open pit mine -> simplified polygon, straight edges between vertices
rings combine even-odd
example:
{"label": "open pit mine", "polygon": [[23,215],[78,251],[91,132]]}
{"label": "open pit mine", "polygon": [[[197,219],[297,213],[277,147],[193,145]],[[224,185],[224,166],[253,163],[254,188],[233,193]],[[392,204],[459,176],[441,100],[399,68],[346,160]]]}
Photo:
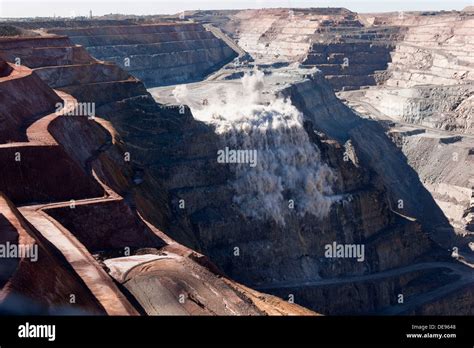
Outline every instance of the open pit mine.
{"label": "open pit mine", "polygon": [[357,13],[344,8],[281,9],[192,11],[177,15],[2,20],[0,26],[0,313],[97,315],[474,315],[474,11],[384,13]]}

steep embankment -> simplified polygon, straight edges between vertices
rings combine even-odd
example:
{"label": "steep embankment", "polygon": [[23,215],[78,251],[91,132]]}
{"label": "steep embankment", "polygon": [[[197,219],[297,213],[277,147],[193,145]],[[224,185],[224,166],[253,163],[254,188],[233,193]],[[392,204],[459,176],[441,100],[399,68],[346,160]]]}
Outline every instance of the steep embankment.
{"label": "steep embankment", "polygon": [[372,26],[355,13],[345,9],[332,8],[290,9],[272,9],[235,11],[231,13],[224,11],[219,15],[205,16],[199,12],[191,16],[194,20],[206,22],[210,21],[228,34],[258,62],[272,63],[277,61],[294,62],[299,61],[305,65],[318,67],[326,76],[332,87],[336,90],[358,89],[362,86],[374,85],[383,78],[382,73],[391,59],[390,52],[394,49],[396,40],[403,35],[403,28],[394,25]]}
{"label": "steep embankment", "polygon": [[[187,108],[161,107],[153,102],[143,88],[130,88],[130,80],[135,87],[141,85],[132,79],[121,80],[121,74],[111,75],[110,81],[95,82],[96,76],[88,77],[94,83],[88,84],[86,76],[78,76],[80,70],[73,64],[63,67],[51,68],[45,78],[51,85],[63,80],[59,88],[72,93],[82,102],[96,103],[96,113],[107,118],[116,133],[109,141],[113,146],[104,146],[107,138],[102,135],[97,136],[103,143],[87,142],[97,132],[84,117],[73,121],[55,121],[54,133],[73,157],[87,168],[87,163],[91,164],[99,178],[124,195],[128,202],[136,205],[142,213],[178,240],[200,248],[231,276],[251,284],[288,279],[296,280],[352,274],[360,274],[394,267],[411,262],[432,249],[430,244],[420,231],[417,225],[398,218],[390,212],[383,196],[383,189],[369,185],[370,176],[365,170],[343,160],[345,149],[336,143],[322,140],[311,132],[313,141],[321,144],[321,158],[333,168],[338,178],[334,188],[335,202],[327,217],[307,214],[302,218],[299,214],[306,210],[287,211],[285,219],[286,226],[276,223],[273,219],[259,220],[248,218],[237,204],[232,205],[235,187],[227,181],[235,179],[235,174],[216,162],[215,152],[225,144],[210,125],[194,119]],[[103,249],[109,253],[98,253],[111,264],[129,244],[138,245],[143,242],[139,224],[128,222],[124,226],[139,226],[132,241],[119,234],[116,239],[105,237],[91,243],[85,222],[94,221],[107,209],[114,221],[123,210],[114,203],[87,199],[76,203],[77,210],[71,213],[69,201],[48,208],[50,212],[65,224],[56,231],[58,237],[50,236],[54,241],[62,234],[74,239],[83,255]],[[324,245],[336,240],[340,242],[367,242],[366,262],[356,263],[346,260],[338,264],[324,257]],[[143,305],[152,297],[138,280],[123,283],[138,301],[151,313],[165,311],[159,301],[151,307]],[[342,105],[320,99],[321,105],[314,110],[324,110],[329,107],[328,114],[343,111]],[[40,224],[37,210],[25,208],[25,212],[39,226],[49,226],[46,222]],[[170,263],[157,260],[152,269],[167,271]],[[291,147],[297,145],[302,134],[300,127],[297,137],[285,140],[285,144]],[[306,199],[297,184],[292,190],[297,199]],[[174,294],[173,285],[177,280],[162,284]],[[104,224],[103,236],[111,236],[110,226]],[[96,85],[105,93],[92,93],[89,88]],[[56,68],[62,72],[60,80],[47,77],[54,76]],[[334,97],[326,85],[320,84],[317,89],[323,90]],[[183,288],[182,292],[194,298],[192,289]],[[298,239],[290,238],[289,230],[301,235]],[[187,261],[180,261],[172,267],[186,267]],[[68,75],[77,76],[80,83],[67,86],[75,79]],[[131,161],[124,164],[124,154],[128,151]],[[116,174],[124,172],[126,177],[118,179]],[[403,240],[412,240],[409,249]],[[85,71],[96,63],[92,59]],[[317,299],[309,297],[308,302],[316,303]],[[181,198],[185,204],[185,209],[180,208]],[[388,250],[390,243],[398,246]],[[250,313],[255,309],[242,309]],[[307,206],[312,209],[311,199]],[[217,288],[224,286],[216,283]]]}
{"label": "steep embankment", "polygon": [[[62,113],[56,113],[56,102],[61,99],[29,69],[21,66],[12,66],[10,75],[0,80],[1,97],[9,101],[2,105],[3,111],[14,119],[24,95],[25,87],[29,86],[37,93],[29,95],[30,100],[24,105],[38,104],[50,111],[50,115],[37,115],[34,109],[21,109],[19,123],[4,123],[3,127],[9,127],[6,131],[27,138],[25,143],[17,142],[4,143],[0,145],[0,152],[3,167],[0,176],[1,205],[0,210],[2,221],[0,232],[3,243],[9,242],[18,247],[34,253],[18,258],[2,258],[2,286],[1,297],[4,310],[19,314],[23,310],[27,313],[78,313],[85,311],[92,313],[103,313],[107,310],[94,296],[81,277],[74,273],[64,258],[50,242],[21,215],[10,199],[17,203],[21,203],[54,199],[69,199],[81,197],[81,195],[101,195],[100,188],[88,182],[85,174],[80,167],[65,154],[46,130],[47,123],[41,121],[57,117]],[[21,309],[21,303],[28,303],[31,301],[29,309]],[[58,185],[58,182],[68,186],[68,190]],[[33,111],[32,115],[25,115],[29,111]],[[27,79],[34,81],[30,86]]]}
{"label": "steep embankment", "polygon": [[[123,196],[130,207],[137,207],[140,214],[178,241],[202,251],[231,277],[263,288],[288,281],[291,285],[271,290],[283,297],[296,293],[295,301],[329,313],[341,312],[345,305],[355,313],[393,308],[401,291],[410,301],[410,308],[422,308],[428,301],[423,292],[429,288],[431,301],[447,294],[436,291],[449,283],[449,277],[432,278],[432,269],[425,272],[405,267],[423,260],[436,260],[437,249],[410,215],[418,217],[425,226],[444,224],[443,217],[399,151],[376,123],[361,119],[339,101],[321,75],[309,69],[266,71],[268,79],[253,84],[249,78],[244,79],[244,87],[252,87],[252,96],[241,96],[241,81],[219,81],[188,85],[195,99],[188,107],[157,105],[137,80],[98,82],[103,93],[93,93],[92,84],[59,87],[69,91],[81,101],[97,103],[96,113],[108,121],[100,121],[109,131],[108,138],[91,152],[84,152],[84,142],[95,144],[96,135],[89,125],[67,124],[69,132],[62,131],[60,123],[55,133],[74,158],[93,171],[103,183]],[[101,232],[102,238],[91,244],[87,221],[97,221],[111,205],[111,221],[123,215],[125,225],[138,230],[130,235],[140,239],[144,234],[135,214],[124,213],[123,205],[101,200],[85,199],[75,213],[68,211],[68,202],[34,208],[48,211],[69,226],[60,228],[59,233],[77,237],[75,242],[86,255],[98,251],[97,258],[116,270],[110,274],[126,287],[145,312],[164,313],[175,310],[205,313],[228,313],[239,308],[239,298],[252,301],[255,307],[241,306],[242,312],[250,314],[263,309],[254,296],[239,285],[232,286],[232,305],[219,300],[214,308],[208,294],[224,286],[206,259],[177,244],[147,223],[149,230],[168,244],[164,249],[157,246],[143,250],[131,250],[130,257],[123,254],[129,242],[122,234],[113,240],[108,225]],[[260,159],[254,170],[244,164],[237,168],[216,161],[216,153],[227,146],[256,150]],[[325,246],[335,242],[342,244],[360,244],[365,246],[364,257],[359,262],[351,258],[330,258],[325,255]],[[330,279],[335,277],[348,278],[348,292],[308,291],[319,279]],[[243,101],[252,114],[244,115],[225,112],[236,101]],[[149,290],[150,283],[167,293],[169,308]],[[283,221],[278,221],[268,209],[275,202],[280,210]],[[364,280],[388,278],[376,287]],[[267,212],[261,216],[252,216],[252,206]],[[187,91],[170,89],[168,93],[182,96]],[[281,299],[273,310],[286,311]],[[145,259],[154,263],[142,266],[142,253],[149,255]],[[237,116],[236,129],[226,118]],[[353,301],[359,292],[367,301]],[[181,294],[193,303],[180,303]],[[302,312],[297,307],[291,306],[291,313]],[[420,284],[409,288],[406,280]],[[189,259],[206,266],[204,271]],[[222,103],[221,97],[230,98],[231,103]],[[278,95],[289,97],[284,103]],[[252,199],[252,191],[260,194]],[[433,269],[441,267],[434,262]]]}
{"label": "steep embankment", "polygon": [[421,180],[455,228],[462,234],[472,229],[473,161],[472,150],[474,146],[473,131],[473,105],[474,83],[472,75],[474,70],[474,56],[472,55],[474,18],[470,14],[454,12],[427,16],[408,14],[403,18],[396,16],[376,16],[375,23],[394,23],[406,28],[406,35],[397,42],[385,76],[385,81],[378,86],[369,88],[362,93],[352,93],[340,94],[362,113],[376,119],[387,121],[392,124],[390,132],[391,136],[407,157],[408,162],[417,172]]}
{"label": "steep embankment", "polygon": [[370,89],[366,94],[367,101],[387,115],[403,122],[413,123],[452,131],[472,133],[473,82],[474,58],[472,54],[474,45],[472,31],[474,24],[474,18],[459,15],[435,16],[429,24],[415,25],[409,27],[403,41],[398,42],[387,72],[389,77],[381,88]]}
{"label": "steep embankment", "polygon": [[87,64],[92,61],[86,50],[82,47],[73,45],[65,36],[56,36],[50,35],[50,36],[16,38],[2,38],[0,42],[2,47],[1,56],[6,60],[17,64],[26,66],[33,69],[38,67],[83,64]]}
{"label": "steep embankment", "polygon": [[101,60],[114,62],[139,79],[148,87],[177,83],[200,79],[232,60],[237,54],[225,42],[215,36],[201,25],[193,23],[165,23],[148,25],[104,27],[72,29],[55,29],[51,31],[61,35],[67,35],[76,44],[84,46],[92,56]]}
{"label": "steep embankment", "polygon": [[[3,64],[3,72],[0,78],[3,91],[9,90],[16,92],[15,99],[9,98],[9,94],[3,92],[0,96],[0,143],[26,140],[26,135],[22,127],[32,123],[40,117],[55,109],[55,104],[61,101],[56,94],[49,90],[44,88],[44,82],[28,69],[23,67],[19,67],[13,71],[12,66],[0,60]],[[36,100],[28,97],[22,92],[29,88],[36,97]]]}
{"label": "steep embankment", "polygon": [[240,47],[249,53],[257,60],[267,62],[276,61],[294,61],[302,59],[307,53],[314,35],[320,29],[332,26],[351,27],[361,27],[360,22],[355,18],[355,14],[348,10],[335,8],[297,9],[282,9],[244,10],[228,14],[224,13],[229,19],[225,21],[220,21],[218,16],[210,20],[237,41]]}
{"label": "steep embankment", "polygon": [[[6,158],[2,163],[15,163],[2,169],[0,191],[7,191],[16,204],[21,203],[21,217],[61,258],[61,264],[83,284],[91,299],[107,314],[133,315],[138,313],[155,314],[315,314],[308,310],[273,297],[248,290],[230,280],[223,279],[215,267],[204,257],[177,243],[143,219],[135,210],[135,195],[138,206],[146,211],[151,206],[141,194],[133,192],[133,186],[138,186],[142,181],[136,166],[140,157],[136,151],[132,152],[133,164],[126,159],[131,154],[126,151],[121,137],[109,122],[92,114],[76,114],[82,103],[90,103],[110,117],[136,117],[139,125],[147,111],[155,119],[161,109],[146,92],[142,84],[112,64],[100,64],[88,55],[81,70],[74,58],[64,61],[65,56],[57,56],[67,65],[41,67],[41,58],[37,56],[33,59],[29,54],[38,53],[37,47],[48,57],[60,52],[67,55],[69,42],[64,37],[57,42],[66,46],[61,48],[47,41],[28,39],[30,50],[22,50],[28,45],[21,41],[18,56],[11,40],[0,41],[0,48],[4,43],[8,59],[18,58],[35,63],[35,72],[23,67],[15,68],[25,76],[40,74],[51,85],[65,91],[73,91],[78,100],[63,92],[54,93],[45,83],[38,79],[42,92],[54,94],[65,107],[58,111],[55,104],[51,114],[37,118],[35,122],[24,122],[19,126],[11,125],[10,132],[25,132],[25,142],[2,144],[0,152]],[[136,272],[122,285],[117,286],[102,261],[112,265],[121,261],[116,257],[125,256],[134,260],[136,255],[152,256],[165,254],[177,262],[172,264],[153,263],[152,271],[162,275],[157,280],[147,266]],[[25,275],[30,282],[21,290],[38,302],[51,306],[47,299],[34,295],[39,280],[26,271]],[[3,94],[14,106],[21,85],[0,84],[0,88],[4,87]],[[172,294],[164,302],[147,286],[161,280],[164,273],[168,281],[158,286],[162,291]],[[23,188],[14,185],[10,180],[19,171],[23,179]],[[77,308],[95,313],[86,300],[80,300]],[[65,276],[62,287],[69,287],[72,294],[81,295],[81,291],[73,288]],[[97,84],[105,93],[91,95],[90,87]],[[65,301],[57,298],[56,291],[62,294],[63,288],[58,286],[50,295],[54,301]],[[1,274],[6,282],[16,282],[15,275]],[[16,224],[7,212],[4,227]],[[17,148],[22,160],[17,161],[11,152]],[[43,269],[55,269],[56,265],[42,264]],[[67,172],[69,166],[74,166],[74,175]],[[44,94],[36,93],[37,103]],[[49,184],[53,179],[55,186]],[[28,194],[21,194],[25,189]]]}
{"label": "steep embankment", "polygon": [[306,65],[315,66],[324,73],[326,78],[335,91],[358,89],[363,86],[375,85],[380,78],[377,74],[386,69],[387,65],[390,60],[390,53],[394,46],[390,41],[374,43],[370,43],[370,39],[362,40],[355,40],[345,39],[341,42],[313,43],[307,55],[302,63]]}
{"label": "steep embankment", "polygon": [[2,193],[0,199],[0,240],[2,244],[21,245],[25,250],[37,248],[34,257],[23,257],[6,259],[2,257],[0,280],[0,298],[3,313],[22,314],[81,314],[85,313],[104,314],[105,310],[90,291],[81,278],[74,273],[61,254],[23,217],[17,209]]}
{"label": "steep embankment", "polygon": [[463,234],[465,230],[473,232],[472,208],[473,204],[474,170],[474,159],[473,154],[474,138],[433,132],[429,130],[407,127],[391,130],[390,134],[395,142],[408,158],[408,162],[418,173],[424,185],[432,194],[438,205],[449,219],[451,224]]}
{"label": "steep embankment", "polygon": [[[320,73],[305,69],[283,68],[278,70],[266,69],[263,80],[249,85],[250,77],[231,81],[216,81],[192,84],[182,88],[164,88],[152,90],[153,95],[161,102],[189,105],[196,121],[190,120],[181,123],[193,137],[186,137],[188,151],[177,142],[175,146],[165,145],[159,151],[162,155],[160,162],[155,162],[151,173],[164,184],[172,212],[169,232],[183,240],[195,243],[228,274],[253,286],[264,288],[283,297],[294,295],[297,302],[328,313],[339,313],[377,311],[394,304],[397,288],[421,307],[426,301],[421,297],[423,286],[405,292],[405,280],[400,276],[410,272],[409,280],[427,284],[426,274],[403,270],[403,266],[425,259],[435,259],[436,249],[419,225],[406,216],[417,216],[423,224],[446,224],[446,220],[401,153],[376,123],[361,119],[339,101]],[[335,279],[347,279],[349,291],[367,294],[370,305],[352,301],[350,297],[330,292],[309,291],[311,281]],[[258,163],[254,170],[247,164],[216,164],[216,152],[227,147],[234,148],[257,149]],[[345,244],[365,244],[365,259],[360,262],[350,259],[332,259],[325,256],[325,246],[334,242]],[[396,287],[388,279],[378,287],[363,281],[365,276],[390,277],[382,272],[393,269]],[[169,129],[165,138],[182,137],[181,131]],[[430,289],[434,290],[447,284],[448,278],[439,279]],[[314,158],[306,144],[314,146],[318,154]],[[278,217],[265,210],[268,204],[277,212]],[[247,106],[239,109],[234,106],[235,99]],[[288,103],[283,103],[276,95],[288,97]],[[333,179],[328,181],[327,170],[332,172]],[[331,201],[327,212],[321,208]],[[400,197],[404,202],[403,208],[398,205]],[[298,143],[298,153],[291,152]],[[179,158],[172,157],[175,152],[181,153]],[[319,209],[311,208],[315,200]],[[294,174],[289,181],[287,171]],[[304,126],[306,137],[300,132]],[[297,183],[301,178],[306,185]],[[310,157],[312,165],[305,162]],[[281,282],[288,285],[280,288]]]}
{"label": "steep embankment", "polygon": [[[100,196],[102,192],[100,186],[89,182],[83,169],[78,166],[55,142],[46,132],[47,123],[43,120],[57,117],[58,103],[64,101],[28,68],[16,66],[10,75],[0,79],[0,87],[2,103],[1,112],[5,122],[1,123],[4,136],[0,145],[0,155],[4,170],[0,178],[0,188],[14,203],[39,202],[55,199],[76,199],[91,196]],[[35,92],[32,97],[23,92],[29,88]],[[57,186],[58,180],[63,182],[64,186]],[[46,169],[50,175],[45,175]]]}

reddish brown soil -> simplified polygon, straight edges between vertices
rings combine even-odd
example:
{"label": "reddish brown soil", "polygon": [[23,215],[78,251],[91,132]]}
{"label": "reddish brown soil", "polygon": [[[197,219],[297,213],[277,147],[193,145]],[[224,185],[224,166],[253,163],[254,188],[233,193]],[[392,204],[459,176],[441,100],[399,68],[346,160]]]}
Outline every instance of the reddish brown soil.
{"label": "reddish brown soil", "polygon": [[59,222],[79,239],[90,252],[113,249],[148,247],[161,248],[166,244],[152,232],[143,222],[136,213],[122,200],[109,200],[92,204],[80,205],[72,209],[69,206],[45,210],[47,213]]}
{"label": "reddish brown soil", "polygon": [[[17,241],[23,245],[38,245],[38,259],[35,263],[29,259],[18,259],[14,260],[16,264],[6,283],[0,291],[0,301],[8,301],[11,296],[14,300],[19,294],[33,301],[41,307],[48,308],[66,306],[65,311],[81,311],[92,314],[101,314],[105,313],[103,308],[93,296],[80,278],[75,274],[60,253],[33,228],[27,222],[13,205],[4,195],[0,193],[0,220],[1,240],[2,244],[7,240],[11,242]],[[73,306],[69,300],[71,294],[75,294],[76,302]],[[8,260],[0,259],[3,266]]]}
{"label": "reddish brown soil", "polygon": [[[158,289],[132,294],[137,301],[150,301],[159,306],[157,313],[180,314],[271,314],[270,307],[261,301],[269,297],[259,293],[254,294],[223,278],[219,270],[205,257],[177,243],[145,220],[121,197],[128,195],[131,173],[127,165],[118,168],[116,156],[123,156],[122,144],[115,130],[103,120],[90,121],[63,116],[68,110],[57,112],[55,107],[58,102],[75,101],[67,92],[71,92],[82,100],[94,100],[98,105],[110,103],[118,94],[124,98],[145,92],[144,86],[137,80],[129,77],[114,66],[98,63],[81,48],[73,46],[66,37],[46,37],[42,38],[0,39],[1,54],[11,60],[13,52],[21,52],[22,59],[37,69],[38,73],[21,66],[0,64],[0,121],[0,162],[3,166],[0,176],[0,242],[38,243],[40,249],[39,260],[35,263],[23,259],[11,261],[0,275],[0,302],[20,294],[41,303],[48,311],[58,304],[67,305],[71,294],[76,295],[76,304],[71,307],[94,314],[137,315],[138,311],[102,266],[90,253],[97,251],[112,251],[116,249],[149,247],[152,253],[171,255],[170,261],[154,263],[152,267],[140,267],[133,271],[133,281],[139,284],[148,284],[140,280],[148,278],[151,282],[162,276],[164,289],[175,297],[169,301],[154,301],[162,295]],[[274,300],[273,305],[282,310],[271,312],[277,314],[307,313],[298,306],[285,304],[283,300]],[[176,296],[185,291],[191,296],[185,307],[176,304]],[[58,92],[48,87],[39,77],[51,84],[60,84],[63,92]],[[109,81],[91,72],[99,74],[113,73]],[[148,29],[168,31],[166,27]],[[233,310],[226,309],[228,299]],[[18,153],[22,160],[14,161]],[[23,205],[18,211],[14,205]],[[203,294],[195,294],[195,288]],[[178,311],[166,312],[166,308]]]}

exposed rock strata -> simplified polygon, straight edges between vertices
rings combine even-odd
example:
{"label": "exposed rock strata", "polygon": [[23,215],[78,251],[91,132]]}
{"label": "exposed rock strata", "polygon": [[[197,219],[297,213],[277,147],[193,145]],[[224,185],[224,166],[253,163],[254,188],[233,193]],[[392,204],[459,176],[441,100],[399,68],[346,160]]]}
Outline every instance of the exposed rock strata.
{"label": "exposed rock strata", "polygon": [[[267,77],[281,76],[263,91],[268,95],[281,94],[303,113],[305,130],[312,144],[319,149],[322,161],[332,168],[337,178],[333,190],[337,199],[326,217],[288,215],[285,228],[271,220],[263,221],[247,218],[233,202],[235,174],[229,167],[216,163],[216,151],[226,145],[212,125],[197,120],[189,108],[178,105],[159,105],[154,102],[141,83],[110,64],[99,64],[86,56],[83,77],[70,59],[67,68],[42,68],[40,64],[35,66],[49,84],[73,95],[81,101],[96,103],[101,126],[58,119],[51,128],[59,142],[73,159],[95,173],[101,181],[124,197],[105,202],[91,201],[73,213],[64,205],[52,208],[65,225],[70,222],[67,233],[88,240],[83,219],[74,219],[71,214],[93,216],[110,205],[114,214],[120,214],[124,202],[140,211],[140,217],[128,211],[122,217],[126,226],[140,226],[130,242],[118,234],[112,245],[88,244],[86,252],[98,251],[97,259],[114,269],[109,273],[129,290],[143,313],[245,313],[304,313],[299,307],[286,308],[284,301],[266,297],[264,302],[275,304],[269,308],[241,285],[215,276],[219,273],[202,255],[197,256],[141,219],[141,215],[177,240],[206,254],[229,276],[250,285],[266,288],[283,297],[296,293],[296,301],[327,313],[359,313],[365,311],[387,313],[400,311],[394,302],[402,288],[411,302],[403,311],[423,310],[433,303],[432,312],[444,297],[448,301],[464,294],[459,286],[468,281],[468,271],[452,261],[446,266],[457,274],[433,278],[433,270],[440,271],[439,259],[445,260],[446,256],[430,239],[428,233],[441,226],[446,237],[453,233],[442,213],[400,151],[376,122],[362,119],[339,101],[321,75],[312,71],[271,71],[272,61],[268,66]],[[258,40],[258,49],[276,49],[289,60],[302,58],[302,53],[311,47],[307,36],[299,37],[282,19],[268,33],[281,38],[273,42],[271,35]],[[346,259],[332,260],[324,256],[324,245],[335,241],[342,243],[363,243],[366,247],[365,261],[361,262]],[[147,250],[132,250],[133,256],[121,259],[122,249],[131,243],[141,244],[143,223],[169,246],[163,249],[156,245]],[[337,20],[349,27],[362,25],[349,11],[318,12],[318,16],[337,16]],[[350,279],[333,298],[334,290],[303,284],[307,282],[333,281],[335,277]],[[228,309],[220,299],[215,307],[209,295],[210,288],[231,292],[232,303]],[[149,290],[150,283],[169,295],[169,308]],[[371,75],[376,67],[354,66],[354,82],[366,74]],[[403,271],[407,267],[422,261],[433,262],[421,271]],[[296,40],[295,47],[272,47],[272,43]],[[332,57],[335,63],[326,72],[340,73],[337,54]],[[375,60],[388,58],[385,51],[368,55]],[[208,93],[222,81],[203,85],[202,89]],[[377,283],[358,281],[359,277],[379,277]],[[447,245],[439,233],[430,236],[439,244]],[[318,25],[332,27],[331,20],[319,18]],[[131,153],[131,163],[123,164],[124,151]],[[444,288],[451,277],[456,278],[453,289]],[[186,294],[184,305],[176,300],[176,294]],[[123,263],[136,266],[131,272],[119,266]],[[305,15],[313,15],[304,11],[296,14],[302,24]],[[104,226],[103,235],[112,235],[111,226]],[[204,276],[205,282],[199,282],[192,272]],[[334,53],[348,46],[336,44]],[[150,264],[140,264],[143,253]],[[445,139],[443,144],[456,143],[456,139]],[[252,46],[255,37],[243,38]],[[351,294],[361,294],[357,302]],[[391,37],[392,32],[386,31],[384,38]],[[180,200],[184,200],[185,208],[180,208]],[[179,275],[171,274],[173,269],[179,270]],[[241,301],[253,301],[250,307]],[[398,204],[401,198],[404,204],[401,209]],[[434,297],[423,297],[426,291]],[[373,33],[357,33],[374,37]],[[109,252],[98,252],[105,247]]]}
{"label": "exposed rock strata", "polygon": [[455,12],[423,17],[415,17],[412,13],[403,18],[384,16],[378,17],[376,22],[380,24],[392,24],[395,20],[399,26],[406,28],[404,37],[398,40],[383,80],[379,86],[369,88],[360,93],[346,93],[340,94],[365,115],[392,124],[391,134],[406,156],[410,165],[416,170],[424,184],[459,234],[464,234],[471,224],[470,211],[473,184],[471,180],[472,175],[470,150],[473,146],[472,137],[473,84],[472,73],[474,66],[471,52],[473,43],[471,34],[474,21],[472,16]]}
{"label": "exposed rock strata", "polygon": [[[68,271],[86,288],[82,289],[74,281],[63,276],[61,285],[50,291],[45,286],[46,298],[36,297],[39,283],[23,263],[9,267],[28,276],[29,283],[22,285],[21,292],[37,301],[47,310],[54,310],[54,304],[70,300],[63,292],[84,296],[74,308],[91,313],[123,314],[197,314],[197,308],[208,314],[315,314],[310,311],[279,299],[246,289],[230,280],[222,280],[215,266],[204,257],[178,244],[143,219],[135,210],[132,187],[140,183],[139,173],[146,176],[124,160],[124,144],[120,134],[105,119],[62,116],[50,103],[58,100],[69,106],[63,112],[71,111],[72,97],[62,92],[55,92],[39,79],[38,87],[45,95],[36,93],[37,102],[50,112],[46,117],[25,115],[27,121],[21,125],[12,124],[8,130],[21,135],[22,126],[26,129],[20,151],[25,158],[14,167],[7,167],[2,173],[2,190],[7,191],[17,203],[25,204],[16,215],[37,231],[55,255],[61,255],[60,260],[44,258],[42,250],[42,269],[57,269],[61,275],[61,267],[73,267]],[[155,313],[140,305],[142,299],[153,301],[153,294],[135,292],[131,294],[115,284],[100,263],[105,259],[112,260],[129,249],[136,254],[138,245],[151,247],[138,252],[152,255],[164,252],[181,259],[186,268],[185,272],[174,277],[175,282],[183,282],[191,269],[199,269],[207,278],[194,280],[193,286],[201,290],[209,286],[213,291],[198,295],[199,307],[192,306],[196,298],[194,293],[187,294],[185,304],[174,298],[175,305],[170,312],[166,304],[155,303]],[[105,114],[120,117],[136,115],[142,116],[148,106],[150,114],[161,111],[139,82],[114,66],[105,64],[101,65],[89,56],[84,63],[85,75],[77,68],[73,59],[66,61],[66,65],[53,68],[36,65],[36,71],[47,70],[43,77],[47,83],[63,90],[72,90],[81,102],[94,102],[88,89],[90,83],[106,87],[112,85],[105,93],[96,95],[99,107]],[[23,170],[29,183],[41,183],[40,190],[33,190],[23,197],[15,184],[6,180],[15,174],[15,170]],[[51,170],[33,170],[46,159],[50,168],[57,168],[63,186],[47,184],[56,176],[49,177]],[[0,88],[5,87],[5,95],[10,97],[12,106],[17,105],[17,85],[9,85],[11,72],[5,85],[0,79]],[[14,163],[15,144],[1,144],[0,153],[7,157],[2,163]],[[5,211],[2,215],[7,219],[1,232],[10,232],[10,225],[17,226],[11,213]],[[14,275],[2,273],[2,285],[18,282]],[[23,67],[15,67],[14,72],[37,78],[35,73]],[[30,41],[32,48],[40,47],[46,42],[43,52],[49,52],[48,41]],[[1,42],[12,55],[6,57],[12,61],[16,55],[11,48],[12,40]],[[137,194],[136,204],[144,209],[151,204]],[[102,239],[87,233],[95,230],[98,223],[101,227]],[[218,304],[214,291],[222,292],[221,296],[229,301]],[[104,77],[99,79],[88,66],[105,72]],[[21,59],[40,62],[30,57],[27,51],[22,51]],[[124,230],[120,234],[114,226],[119,219]],[[74,175],[65,173],[69,166],[74,166]],[[113,89],[121,85],[123,93],[113,93]],[[4,293],[17,288],[9,285],[3,288]],[[106,223],[100,218],[108,215],[111,223]],[[98,252],[97,259],[91,257],[91,252]],[[214,306],[221,306],[223,312],[214,310]],[[63,181],[67,178],[75,179],[75,183]],[[48,102],[47,95],[55,96],[52,101]],[[129,105],[133,111],[120,108]],[[14,113],[16,109],[10,108],[7,113]],[[76,189],[82,196],[74,196]],[[123,194],[123,199],[113,189]],[[60,39],[67,46],[69,41]],[[58,47],[50,47],[54,53]],[[37,154],[31,158],[30,152]],[[29,160],[37,160],[31,165]],[[41,281],[49,279],[46,275]],[[156,269],[162,269],[161,263]]]}
{"label": "exposed rock strata", "polygon": [[86,48],[92,56],[101,60],[114,62],[142,81],[147,87],[151,87],[200,79],[233,59],[236,55],[233,50],[201,25],[189,23],[175,24],[165,24],[134,26],[122,26],[73,29],[56,29],[51,31],[58,34],[69,36],[73,42]]}
{"label": "exposed rock strata", "polygon": [[[167,178],[164,185],[171,185],[169,191],[173,219],[169,229],[186,236],[185,231],[193,231],[194,236],[199,235],[198,246],[230,275],[247,283],[259,286],[274,282],[298,283],[317,279],[374,273],[407,265],[425,257],[436,249],[417,224],[398,216],[391,210],[389,201],[393,199],[392,209],[397,210],[396,201],[400,196],[407,200],[402,214],[420,216],[420,221],[444,224],[443,215],[438,210],[420,211],[418,202],[410,201],[414,184],[429,205],[436,206],[414,173],[408,179],[405,174],[411,170],[403,161],[403,155],[376,124],[362,120],[337,100],[320,73],[308,74],[300,79],[293,80],[283,87],[274,87],[271,81],[279,76],[288,76],[283,69],[268,75],[267,89],[288,97],[304,114],[307,132],[321,152],[321,157],[335,171],[338,178],[335,194],[348,197],[334,204],[328,217],[319,219],[309,214],[303,217],[289,216],[284,228],[270,221],[264,222],[244,217],[237,207],[229,207],[228,202],[232,200],[233,192],[222,183],[223,177],[227,181],[235,180],[233,174],[226,169],[212,164],[212,157],[222,145],[221,140],[193,137],[192,149],[200,149],[198,153],[182,154],[183,158],[178,162],[163,162],[164,167],[159,172],[161,178]],[[358,263],[351,260],[331,260],[324,257],[324,246],[336,240],[342,243],[363,243],[366,247],[366,261]],[[192,88],[196,103],[208,93],[213,94],[219,90],[219,82]],[[369,159],[376,152],[370,142],[375,141],[374,147],[382,146],[391,159],[384,160],[380,155],[375,162]],[[157,99],[172,102],[168,96],[168,90],[154,92]],[[316,309],[321,297],[316,295],[307,299],[306,306],[310,301]],[[178,199],[186,201],[186,213],[179,209]],[[343,161],[346,148],[352,155],[353,161]],[[347,143],[347,148],[340,145],[351,139],[354,145],[355,153]],[[194,172],[191,168],[206,168],[206,176],[200,171]],[[386,166],[394,165],[392,173],[386,173]],[[393,185],[393,180],[406,181],[401,185]],[[298,238],[289,237],[289,230],[297,234]],[[240,255],[236,257],[234,253],[235,247],[239,247]],[[339,141],[327,139],[321,131]],[[358,135],[363,128],[366,138]],[[188,173],[185,178],[177,175],[184,172]],[[199,187],[198,183],[207,183],[204,188]],[[297,75],[297,71],[293,69],[291,77]],[[193,129],[199,129],[197,121]],[[385,188],[390,193],[387,199]],[[394,169],[398,165],[405,169]],[[382,302],[374,307],[382,306]]]}
{"label": "exposed rock strata", "polygon": [[[3,313],[32,315],[37,314],[82,314],[86,313],[105,314],[104,309],[77,275],[71,272],[66,262],[46,240],[30,225],[7,198],[1,193],[0,202],[0,241],[3,245],[8,241],[12,243],[19,243],[23,245],[37,245],[38,251],[36,263],[29,258],[17,259],[1,259],[0,292],[0,298]],[[77,299],[75,308],[70,305],[70,294],[75,294]],[[29,304],[28,308],[24,308],[25,303]]]}

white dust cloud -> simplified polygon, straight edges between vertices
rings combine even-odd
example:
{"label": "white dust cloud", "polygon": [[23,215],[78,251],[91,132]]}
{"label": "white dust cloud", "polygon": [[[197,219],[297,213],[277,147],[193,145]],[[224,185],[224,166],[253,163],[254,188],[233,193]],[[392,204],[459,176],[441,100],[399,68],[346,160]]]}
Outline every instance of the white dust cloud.
{"label": "white dust cloud", "polygon": [[[264,90],[264,74],[258,70],[251,74],[246,74],[241,80],[240,88],[230,85],[216,93],[203,105],[191,108],[195,118],[214,126],[217,134],[221,136],[225,145],[234,149],[257,150],[257,165],[251,168],[248,164],[226,164],[235,172],[236,178],[232,184],[235,190],[234,201],[244,215],[259,219],[272,219],[281,225],[285,225],[285,217],[291,212],[289,200],[294,200],[294,210],[301,216],[309,213],[321,218],[328,214],[332,203],[338,198],[333,196],[332,185],[336,178],[332,171],[321,159],[319,150],[310,140],[303,126],[303,115],[287,100],[280,98],[262,98]],[[184,84],[176,88],[173,93],[178,102],[185,104],[191,100],[191,93]]]}

